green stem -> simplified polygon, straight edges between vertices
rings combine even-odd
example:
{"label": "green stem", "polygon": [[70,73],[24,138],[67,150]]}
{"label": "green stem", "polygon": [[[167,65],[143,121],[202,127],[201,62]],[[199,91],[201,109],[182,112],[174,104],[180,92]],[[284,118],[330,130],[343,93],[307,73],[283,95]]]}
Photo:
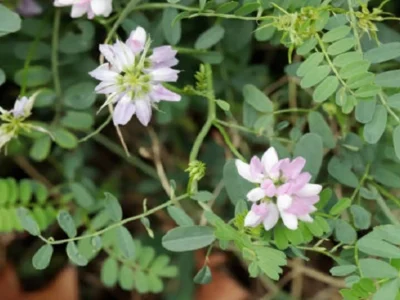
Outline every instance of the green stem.
{"label": "green stem", "polygon": [[80,143],[84,142],[88,140],[94,136],[98,134],[109,124],[112,119],[112,115],[110,114],[106,120],[94,131],[84,137],[79,140],[79,144]]}
{"label": "green stem", "polygon": [[393,116],[396,121],[396,122],[400,124],[400,120],[398,116],[396,114],[390,107],[387,102],[384,94],[382,93],[384,92],[380,92],[379,95],[380,100],[382,104],[386,109],[389,113],[389,114]]}
{"label": "green stem", "polygon": [[391,193],[384,188],[377,184],[373,182],[372,185],[382,194],[389,199],[393,201],[396,205],[400,207],[400,200]]}
{"label": "green stem", "polygon": [[274,111],[273,113],[274,115],[288,113],[308,113],[315,109],[311,109],[295,108],[287,108],[289,109],[285,109]]}
{"label": "green stem", "polygon": [[56,95],[58,99],[58,102],[56,106],[56,110],[55,121],[57,121],[61,112],[62,106],[61,91],[61,87],[59,73],[58,51],[59,43],[59,36],[61,9],[56,9],[55,11],[53,27],[52,40],[51,64],[53,77],[53,82]]}
{"label": "green stem", "polygon": [[360,37],[357,28],[357,21],[355,15],[354,10],[352,6],[351,0],[347,0],[351,22],[351,26],[353,29],[354,36],[357,42],[357,49],[361,54],[362,52],[362,48],[360,40]]}
{"label": "green stem", "polygon": [[359,184],[356,189],[353,193],[351,197],[351,201],[354,201],[355,198],[361,188],[364,185],[365,181],[368,177],[370,168],[370,164],[367,164],[366,169],[361,179]]}
{"label": "green stem", "polygon": [[249,17],[241,16],[230,14],[222,14],[210,12],[209,13],[205,12],[201,12],[203,13],[198,13],[191,15],[187,17],[189,19],[199,17],[214,17],[228,19],[235,19],[253,21],[260,21],[268,19],[273,19],[277,17],[273,16],[269,16],[253,17]]}
{"label": "green stem", "polygon": [[387,205],[383,198],[379,195],[378,196],[376,200],[377,204],[378,204],[382,211],[391,222],[392,224],[396,225],[400,225],[400,223],[392,213],[390,209]]}
{"label": "green stem", "polygon": [[208,91],[207,92],[208,110],[207,117],[206,121],[198,135],[193,145],[192,149],[190,153],[189,160],[191,162],[196,160],[199,153],[200,148],[204,140],[212,126],[213,123],[216,118],[216,106],[214,93],[213,86],[213,79],[211,66],[208,64],[205,65],[207,77],[207,87]]}
{"label": "green stem", "polygon": [[108,44],[116,32],[120,25],[129,14],[129,13],[133,11],[136,6],[140,1],[141,0],[131,0],[120,14],[118,18],[113,25],[111,29],[108,33],[106,38],[104,42],[106,44]]}
{"label": "green stem", "polygon": [[125,224],[142,218],[152,214],[167,207],[177,201],[180,201],[188,197],[188,194],[184,194],[172,200],[168,200],[168,201],[141,214],[130,217],[113,224],[103,229],[93,233],[68,239],[56,240],[47,239],[43,236],[39,236],[43,241],[49,244],[54,245],[62,244],[70,242],[98,236],[108,231],[116,228],[121,226]]}
{"label": "green stem", "polygon": [[138,168],[144,172],[142,173],[144,173],[155,179],[159,178],[155,169],[151,167],[145,163],[138,157],[131,155],[128,158],[125,154],[125,151],[119,145],[108,139],[108,138],[101,134],[96,134],[98,135],[93,136],[93,139],[108,149],[112,152],[124,159],[130,164]]}
{"label": "green stem", "polygon": [[214,121],[213,124],[219,131],[223,137],[226,144],[229,148],[230,150],[235,156],[243,161],[247,161],[246,160],[238,151],[231,141],[229,135],[221,125]]}
{"label": "green stem", "polygon": [[257,132],[246,127],[231,123],[229,123],[218,119],[213,122],[215,122],[227,127],[232,128],[234,128],[245,132],[250,133],[257,135]]}
{"label": "green stem", "polygon": [[166,8],[175,8],[179,10],[188,11],[199,11],[199,9],[194,7],[188,7],[183,5],[168,3],[145,3],[147,4],[142,4],[137,6],[133,9],[134,11],[145,10],[165,9]]}

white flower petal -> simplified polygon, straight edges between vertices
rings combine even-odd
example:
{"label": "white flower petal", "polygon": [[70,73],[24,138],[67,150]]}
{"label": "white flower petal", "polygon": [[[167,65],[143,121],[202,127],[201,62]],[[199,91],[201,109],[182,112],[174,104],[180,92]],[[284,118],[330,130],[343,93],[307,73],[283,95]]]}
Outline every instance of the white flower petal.
{"label": "white flower petal", "polygon": [[104,81],[100,83],[95,87],[95,92],[99,94],[109,94],[118,92],[119,88],[118,87],[114,82],[108,81]]}
{"label": "white flower petal", "polygon": [[291,196],[287,195],[280,195],[282,196],[278,196],[277,203],[277,205],[280,211],[283,211],[291,206],[293,200]]}
{"label": "white flower petal", "polygon": [[150,96],[154,102],[158,102],[162,100],[167,101],[175,101],[173,102],[179,101],[181,100],[181,96],[169,90],[162,86],[163,85],[157,84],[159,85],[154,85],[152,91],[150,92]]}
{"label": "white flower petal", "polygon": [[296,195],[302,197],[308,197],[317,195],[321,192],[322,188],[322,186],[317,184],[306,184],[300,191],[296,192]]}
{"label": "white flower petal", "polygon": [[314,221],[312,217],[308,214],[306,215],[298,216],[297,218],[302,221],[306,222],[311,223]]}
{"label": "white flower petal", "polygon": [[272,147],[270,147],[263,155],[261,160],[267,174],[269,174],[272,168],[277,164],[279,160],[276,150]]}
{"label": "white flower petal", "polygon": [[133,102],[129,100],[127,95],[126,98],[121,99],[117,104],[114,110],[113,115],[113,119],[114,125],[126,125],[131,119],[136,110],[134,105]]}
{"label": "white flower petal", "polygon": [[101,81],[115,81],[116,78],[119,74],[117,72],[110,70],[110,66],[109,63],[106,63],[101,65],[94,70],[88,73],[94,78]]}
{"label": "white flower petal", "polygon": [[255,202],[265,197],[265,193],[263,189],[259,187],[258,187],[251,190],[247,193],[247,199],[250,201]]}
{"label": "white flower petal", "polygon": [[136,109],[136,114],[139,121],[145,126],[147,126],[150,121],[152,115],[152,111],[150,101],[142,100],[137,100],[135,101]]}
{"label": "white flower petal", "polygon": [[279,213],[278,209],[275,204],[271,203],[269,204],[268,205],[268,213],[263,222],[264,227],[267,231],[271,229],[275,226],[279,219]]}
{"label": "white flower petal", "polygon": [[250,165],[243,162],[243,161],[236,159],[235,161],[236,167],[238,171],[239,175],[248,181],[252,182],[256,183],[255,182],[251,175],[250,169]]}
{"label": "white flower petal", "polygon": [[138,53],[142,51],[144,49],[146,41],[147,36],[146,32],[143,27],[138,26],[134,31],[132,31],[127,41],[127,44],[131,49],[134,53]]}
{"label": "white flower petal", "polygon": [[83,3],[81,4],[76,4],[72,5],[71,14],[69,15],[73,18],[77,18],[81,17],[87,13],[89,13],[88,12],[90,8],[90,3]]}
{"label": "white flower petal", "polygon": [[281,211],[281,217],[284,224],[288,229],[292,230],[296,230],[298,227],[298,220],[296,216],[292,214],[286,213],[282,213]]}
{"label": "white flower petal", "polygon": [[244,221],[244,226],[249,227],[254,227],[258,226],[261,222],[262,221],[262,217],[256,214],[252,211],[250,210],[247,214]]}
{"label": "white flower petal", "polygon": [[179,72],[180,71],[169,68],[159,68],[155,69],[150,69],[148,70],[151,77],[153,81],[162,82],[176,82],[178,78],[178,74]]}
{"label": "white flower petal", "polygon": [[103,15],[101,16],[107,17],[111,14],[112,10],[112,0],[91,0],[90,4],[91,6],[91,8],[94,14],[98,16]]}

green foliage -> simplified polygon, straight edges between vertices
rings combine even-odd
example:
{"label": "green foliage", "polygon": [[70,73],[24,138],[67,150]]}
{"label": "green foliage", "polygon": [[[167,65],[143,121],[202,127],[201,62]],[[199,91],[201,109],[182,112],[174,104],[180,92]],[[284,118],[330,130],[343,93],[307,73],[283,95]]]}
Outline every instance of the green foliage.
{"label": "green foliage", "polygon": [[176,266],[170,265],[170,258],[165,255],[156,255],[154,249],[148,246],[143,246],[141,242],[134,239],[135,256],[129,259],[127,259],[113,248],[107,248],[106,252],[110,255],[103,263],[101,271],[101,278],[103,283],[108,287],[112,287],[118,284],[123,290],[135,290],[142,294],[149,293],[159,293],[163,291],[164,287],[163,279],[175,277],[178,271]]}
{"label": "green foliage", "polygon": [[188,226],[183,226],[172,229],[167,234],[163,236],[162,241],[163,247],[170,251],[177,252],[190,251],[202,248],[207,246],[211,244],[215,239],[212,227],[202,226],[190,225]]}
{"label": "green foliage", "polygon": [[39,230],[44,230],[54,222],[57,213],[54,204],[48,203],[49,199],[49,192],[43,184],[33,180],[28,179],[24,179],[19,182],[11,178],[0,179],[0,214],[3,221],[1,223],[0,231],[5,232],[11,232],[15,230],[20,231],[23,229],[27,230],[34,235],[39,235]]}

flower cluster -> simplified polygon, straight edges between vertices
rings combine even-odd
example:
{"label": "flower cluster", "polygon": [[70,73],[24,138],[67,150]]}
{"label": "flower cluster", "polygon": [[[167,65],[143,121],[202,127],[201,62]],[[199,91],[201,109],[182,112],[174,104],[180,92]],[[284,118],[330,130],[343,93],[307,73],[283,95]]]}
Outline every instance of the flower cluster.
{"label": "flower cluster", "polygon": [[0,127],[0,150],[10,141],[15,137],[18,136],[20,130],[34,130],[50,134],[47,130],[41,127],[30,124],[24,122],[31,114],[32,109],[37,93],[29,98],[25,97],[16,100],[13,109],[9,110],[6,110],[0,107],[0,119],[3,123]]}
{"label": "flower cluster", "polygon": [[241,177],[258,185],[247,194],[247,199],[254,203],[251,209],[245,219],[245,226],[252,227],[256,227],[262,223],[265,229],[269,230],[276,225],[280,217],[287,228],[294,230],[298,228],[298,220],[308,222],[312,222],[313,220],[310,214],[316,210],[314,204],[319,201],[319,194],[322,188],[321,185],[309,183],[311,179],[311,175],[307,172],[302,172],[306,162],[304,158],[298,157],[292,160],[287,158],[279,160],[276,150],[272,146],[263,155],[261,160],[255,156],[251,159],[250,165],[236,159],[236,167]]}
{"label": "flower cluster", "polygon": [[71,13],[71,18],[77,18],[81,17],[86,14],[89,19],[93,19],[96,16],[102,16],[107,17],[111,14],[112,10],[112,0],[54,0],[54,6],[61,7],[72,6]]}
{"label": "flower cluster", "polygon": [[172,69],[179,61],[175,58],[177,51],[173,50],[171,46],[161,46],[150,50],[150,42],[145,31],[142,27],[137,27],[130,35],[125,43],[118,40],[115,44],[111,45],[104,44],[99,46],[100,51],[108,62],[101,65],[89,74],[102,82],[95,89],[96,93],[108,95],[103,107],[111,103],[116,103],[115,109],[113,113],[113,120],[115,125],[125,125],[132,117],[135,113],[140,122],[146,127],[151,119],[152,111],[152,106],[163,100],[166,101],[180,101],[181,96],[165,88],[161,83],[168,82],[173,82],[177,81],[179,71]]}

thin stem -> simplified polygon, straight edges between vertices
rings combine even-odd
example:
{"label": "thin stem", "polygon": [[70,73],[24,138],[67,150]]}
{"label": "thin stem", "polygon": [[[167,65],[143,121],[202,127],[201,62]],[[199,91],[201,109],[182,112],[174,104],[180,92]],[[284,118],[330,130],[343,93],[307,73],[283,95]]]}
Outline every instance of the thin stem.
{"label": "thin stem", "polygon": [[208,12],[201,12],[203,13],[198,13],[191,15],[187,17],[188,19],[192,18],[201,17],[214,17],[228,19],[235,19],[253,21],[259,21],[269,19],[273,19],[277,17],[273,16],[269,16],[253,17],[249,17],[241,16],[230,14],[220,14],[211,12],[207,13]]}
{"label": "thin stem", "polygon": [[155,179],[159,179],[156,171],[150,166],[143,162],[140,158],[133,155],[126,157],[124,150],[117,144],[110,140],[102,134],[98,134],[94,136],[93,137],[94,140],[101,144],[112,152],[124,159],[130,164],[138,168],[144,172],[142,173],[144,173]]}
{"label": "thin stem", "polygon": [[257,135],[257,132],[246,127],[238,125],[233,123],[229,123],[218,119],[217,118],[214,122],[230,128],[234,128],[245,132],[251,133]]}
{"label": "thin stem", "polygon": [[51,65],[53,77],[53,82],[56,95],[58,99],[58,102],[56,106],[56,110],[55,121],[57,121],[61,112],[62,104],[61,94],[62,94],[59,74],[59,70],[58,65],[59,65],[58,58],[59,36],[61,10],[56,8],[55,12],[53,26],[52,40]]}
{"label": "thin stem", "polygon": [[359,184],[356,189],[353,193],[351,197],[351,201],[354,201],[355,198],[361,188],[364,185],[365,181],[368,177],[370,168],[370,164],[367,164],[366,169],[361,179]]}
{"label": "thin stem", "polygon": [[191,162],[196,160],[199,153],[200,148],[206,136],[211,128],[213,123],[216,118],[216,106],[214,93],[213,86],[213,79],[211,66],[208,64],[206,64],[207,84],[208,91],[207,94],[208,108],[207,119],[201,130],[198,135],[193,145],[192,149],[190,153],[189,160]]}
{"label": "thin stem", "polygon": [[273,113],[274,115],[288,113],[308,113],[315,109],[311,109],[295,108],[287,108],[289,109],[285,109],[274,111]]}
{"label": "thin stem", "polygon": [[247,161],[246,160],[238,151],[231,141],[229,136],[228,134],[222,126],[216,122],[213,122],[213,124],[219,131],[224,139],[224,140],[226,144],[230,150],[235,156],[243,161]]}
{"label": "thin stem", "polygon": [[380,92],[379,95],[380,100],[382,104],[386,109],[389,113],[390,114],[393,116],[396,121],[396,122],[400,124],[400,120],[398,116],[396,114],[390,107],[387,102],[384,94],[382,93],[384,92]]}
{"label": "thin stem", "polygon": [[113,224],[112,224],[107,227],[103,229],[93,233],[80,236],[73,238],[58,240],[52,240],[51,238],[47,239],[43,236],[39,236],[42,240],[49,244],[53,245],[62,244],[70,242],[98,236],[108,231],[116,228],[121,226],[125,224],[142,218],[152,214],[169,206],[173,204],[174,201],[180,201],[188,197],[188,194],[185,194],[178,197],[173,200],[168,200],[168,201],[141,214],[130,217]]}
{"label": "thin stem", "polygon": [[84,142],[88,140],[94,136],[100,133],[109,123],[112,119],[112,115],[109,115],[107,119],[94,131],[84,137],[79,140],[79,144],[80,143]]}
{"label": "thin stem", "polygon": [[351,20],[351,26],[353,29],[354,36],[357,42],[357,47],[359,52],[362,53],[362,48],[360,40],[360,37],[357,28],[357,22],[351,0],[347,0],[349,11],[350,16]]}
{"label": "thin stem", "polygon": [[379,192],[389,199],[393,201],[396,205],[400,207],[400,200],[391,193],[379,185],[373,182],[372,185],[376,188],[377,188]]}
{"label": "thin stem", "polygon": [[400,225],[400,223],[392,213],[390,209],[387,205],[383,198],[379,195],[378,196],[376,199],[377,204],[378,204],[382,211],[391,222],[392,224],[396,225]]}
{"label": "thin stem", "polygon": [[189,7],[177,4],[167,3],[144,3],[146,4],[137,5],[134,9],[133,7],[133,11],[146,10],[162,9],[169,8],[175,8],[179,10],[188,11],[197,11],[200,9],[193,7]]}

